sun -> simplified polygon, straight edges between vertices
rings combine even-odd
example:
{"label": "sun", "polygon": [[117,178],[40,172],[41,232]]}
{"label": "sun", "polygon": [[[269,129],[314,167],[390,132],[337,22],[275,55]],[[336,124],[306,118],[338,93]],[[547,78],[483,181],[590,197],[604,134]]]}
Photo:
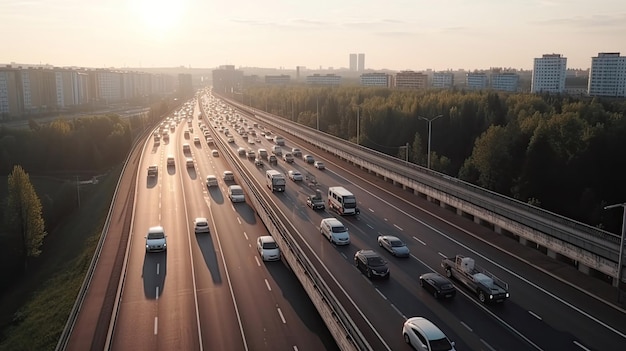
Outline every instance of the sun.
{"label": "sun", "polygon": [[180,24],[183,10],[183,1],[179,0],[135,0],[135,10],[139,18],[143,27],[149,31],[166,32],[173,30]]}

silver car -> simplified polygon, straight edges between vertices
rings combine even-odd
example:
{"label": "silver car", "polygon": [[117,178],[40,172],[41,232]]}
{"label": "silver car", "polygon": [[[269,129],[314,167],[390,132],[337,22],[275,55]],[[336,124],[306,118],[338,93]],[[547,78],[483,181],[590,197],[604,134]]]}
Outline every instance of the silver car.
{"label": "silver car", "polygon": [[272,236],[262,236],[257,239],[257,249],[263,261],[274,261],[280,259],[280,250],[277,244]]}
{"label": "silver car", "polygon": [[405,342],[417,350],[422,351],[438,350],[445,351],[455,351],[454,347],[455,343],[450,341],[442,331],[428,319],[421,317],[412,317],[405,321],[402,332]]}
{"label": "silver car", "polygon": [[146,238],[146,252],[159,252],[166,251],[167,247],[166,238],[163,227],[159,226],[149,227],[148,233],[145,238]]}
{"label": "silver car", "polygon": [[210,231],[209,224],[207,219],[202,217],[199,217],[194,219],[194,231],[196,234],[199,233],[210,233]]}
{"label": "silver car", "polygon": [[401,257],[409,257],[410,251],[404,242],[398,238],[394,236],[386,235],[382,235],[384,236],[379,236],[377,240],[379,245],[388,251],[394,256]]}

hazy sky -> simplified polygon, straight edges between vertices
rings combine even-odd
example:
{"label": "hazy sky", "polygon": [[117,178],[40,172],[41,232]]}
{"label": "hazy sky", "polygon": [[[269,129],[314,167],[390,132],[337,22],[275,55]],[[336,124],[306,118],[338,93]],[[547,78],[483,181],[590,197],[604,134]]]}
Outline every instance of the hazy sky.
{"label": "hazy sky", "polygon": [[293,69],[297,65],[309,68],[349,67],[349,53],[364,53],[366,69],[475,69],[494,67],[532,68],[533,58],[557,52],[568,58],[568,68],[589,68],[591,57],[601,52],[620,52],[626,56],[626,0],[313,0],[65,0],[0,0],[0,63],[49,64],[59,66],[108,67],[159,67],[190,66],[196,68],[210,68],[225,64]]}

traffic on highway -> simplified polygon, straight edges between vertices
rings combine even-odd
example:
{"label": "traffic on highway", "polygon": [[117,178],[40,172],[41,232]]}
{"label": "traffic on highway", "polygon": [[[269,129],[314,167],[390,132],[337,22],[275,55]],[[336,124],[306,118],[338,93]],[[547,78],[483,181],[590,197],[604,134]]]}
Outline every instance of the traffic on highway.
{"label": "traffic on highway", "polygon": [[289,247],[280,247],[281,240],[274,241],[251,200],[258,194],[245,191],[252,186],[262,194],[262,201],[278,211],[294,242],[304,252],[359,330],[367,350],[563,350],[609,350],[626,344],[626,313],[567,282],[498,245],[498,238],[480,235],[485,228],[345,162],[273,127],[263,112],[238,108],[204,90],[156,128],[145,144],[137,179],[131,240],[111,345],[113,349],[250,350],[306,350],[339,349],[327,327],[282,254]]}

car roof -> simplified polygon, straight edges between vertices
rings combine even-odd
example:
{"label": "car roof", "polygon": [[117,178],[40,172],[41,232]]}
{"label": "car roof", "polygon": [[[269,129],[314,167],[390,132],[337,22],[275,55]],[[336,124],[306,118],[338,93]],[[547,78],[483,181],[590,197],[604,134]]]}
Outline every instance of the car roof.
{"label": "car roof", "polygon": [[323,222],[327,222],[328,223],[332,226],[336,225],[340,225],[343,226],[343,222],[342,224],[338,219],[334,218],[326,218],[322,219]]}
{"label": "car roof", "polygon": [[380,256],[376,251],[368,249],[363,249],[358,251],[359,254],[365,257],[371,258],[372,257],[380,257]]}
{"label": "car roof", "polygon": [[435,272],[430,272],[428,273],[422,274],[421,278],[422,277],[426,279],[430,279],[437,282],[442,283],[448,283],[449,281],[448,279],[444,277],[440,274]]}
{"label": "car roof", "polygon": [[195,222],[208,222],[206,218],[202,217],[197,217],[196,219],[195,217]]}
{"label": "car roof", "polygon": [[388,240],[392,241],[393,240],[401,240],[398,237],[390,235],[382,235],[381,237]]}
{"label": "car roof", "polygon": [[421,330],[428,340],[437,340],[441,339],[446,338],[445,334],[435,325],[427,319],[423,317],[413,317],[408,319],[406,323],[409,323],[414,326]]}
{"label": "car roof", "polygon": [[257,239],[263,243],[270,242],[275,242],[275,239],[271,236],[261,236]]}
{"label": "car roof", "polygon": [[150,227],[148,231],[150,233],[159,233],[164,232],[163,227],[161,226],[152,226],[154,227]]}

